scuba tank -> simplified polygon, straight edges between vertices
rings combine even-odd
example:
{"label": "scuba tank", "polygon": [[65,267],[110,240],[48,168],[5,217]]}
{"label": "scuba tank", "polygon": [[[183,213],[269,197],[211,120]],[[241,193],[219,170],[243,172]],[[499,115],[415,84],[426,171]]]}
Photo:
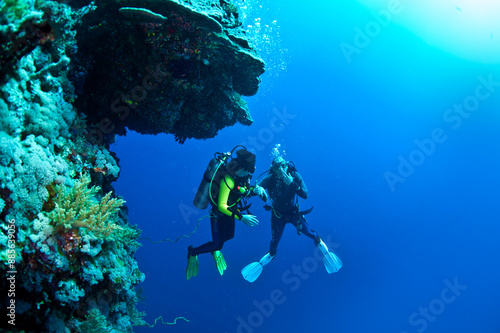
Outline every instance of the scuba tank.
{"label": "scuba tank", "polygon": [[205,171],[196,194],[193,200],[193,203],[196,208],[203,210],[207,208],[210,200],[211,185],[215,176],[217,172],[223,164],[225,164],[227,160],[231,155],[222,153],[216,153],[214,157],[210,161]]}
{"label": "scuba tank", "polygon": [[213,185],[219,186],[216,179],[216,184],[213,184],[217,173],[219,169],[227,164],[227,162],[237,147],[241,147],[246,148],[240,145],[238,145],[231,150],[231,152],[225,153],[215,153],[213,158],[210,161],[205,171],[196,194],[193,200],[193,203],[196,208],[203,210],[207,208],[210,201],[212,193],[211,193]]}

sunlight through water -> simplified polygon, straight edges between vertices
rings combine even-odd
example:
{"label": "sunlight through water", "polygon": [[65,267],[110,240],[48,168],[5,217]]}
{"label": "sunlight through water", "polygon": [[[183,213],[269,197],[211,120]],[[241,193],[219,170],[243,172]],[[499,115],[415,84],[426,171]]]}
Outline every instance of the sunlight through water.
{"label": "sunlight through water", "polygon": [[465,59],[472,61],[484,63],[500,63],[500,2],[496,0],[442,0],[438,1],[432,0],[358,0],[373,12],[383,16],[388,13],[392,22],[409,30],[430,45]]}

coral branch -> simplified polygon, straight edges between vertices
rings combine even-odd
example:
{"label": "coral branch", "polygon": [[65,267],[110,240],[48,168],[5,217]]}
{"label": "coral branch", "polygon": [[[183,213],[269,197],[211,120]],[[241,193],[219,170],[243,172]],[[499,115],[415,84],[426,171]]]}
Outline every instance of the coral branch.
{"label": "coral branch", "polygon": [[64,185],[57,185],[55,189],[57,196],[55,202],[55,209],[47,215],[56,229],[86,228],[96,236],[106,240],[114,231],[123,230],[123,228],[116,224],[116,214],[125,201],[121,199],[111,198],[111,192],[107,193],[99,202],[96,201],[95,196],[101,188],[96,186],[89,187],[91,180],[89,174],[84,174],[79,181],[76,182],[72,189],[68,191]]}

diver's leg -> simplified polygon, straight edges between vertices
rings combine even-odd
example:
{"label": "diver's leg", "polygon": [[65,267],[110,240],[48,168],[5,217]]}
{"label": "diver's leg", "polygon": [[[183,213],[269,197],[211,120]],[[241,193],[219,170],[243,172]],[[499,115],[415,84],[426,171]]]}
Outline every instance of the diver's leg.
{"label": "diver's leg", "polygon": [[223,249],[222,248],[225,242],[234,238],[235,226],[235,219],[232,217],[225,215],[221,215],[219,218],[219,224],[218,222],[219,230],[219,241],[217,250]]}
{"label": "diver's leg", "polygon": [[270,255],[274,257],[276,255],[279,242],[282,236],[284,230],[285,224],[282,219],[281,219],[277,217],[273,214],[271,220],[272,235],[272,239],[270,245],[270,252],[269,250]]}
{"label": "diver's leg", "polygon": [[235,218],[225,215],[220,215],[218,222],[219,231],[218,229],[219,240],[215,251],[212,251],[212,255],[214,259],[218,271],[221,276],[226,269],[227,269],[227,265],[225,261],[224,257],[220,251],[222,248],[225,242],[233,238],[234,237],[235,223]]}
{"label": "diver's leg", "polygon": [[221,240],[219,228],[220,226],[219,220],[220,216],[211,216],[211,226],[212,240],[204,244],[197,247],[191,247],[193,246],[188,247],[188,256],[195,256],[199,254],[208,253],[215,251],[222,248],[223,242]]}
{"label": "diver's leg", "polygon": [[296,219],[291,223],[297,228],[298,232],[302,233],[315,241],[315,245],[317,246],[321,240],[319,236],[315,231],[311,229],[304,216],[302,215],[297,219]]}

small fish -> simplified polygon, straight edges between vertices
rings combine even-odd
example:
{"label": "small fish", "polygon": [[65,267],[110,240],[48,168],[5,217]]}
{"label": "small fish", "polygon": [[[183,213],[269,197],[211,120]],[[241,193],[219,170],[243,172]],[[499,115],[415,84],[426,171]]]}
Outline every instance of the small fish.
{"label": "small fish", "polygon": [[462,9],[458,7],[456,7],[457,10],[462,11]]}
{"label": "small fish", "polygon": [[68,224],[71,225],[71,229],[87,228],[89,227],[88,224],[84,223],[84,222],[77,218],[76,218],[69,221]]}

